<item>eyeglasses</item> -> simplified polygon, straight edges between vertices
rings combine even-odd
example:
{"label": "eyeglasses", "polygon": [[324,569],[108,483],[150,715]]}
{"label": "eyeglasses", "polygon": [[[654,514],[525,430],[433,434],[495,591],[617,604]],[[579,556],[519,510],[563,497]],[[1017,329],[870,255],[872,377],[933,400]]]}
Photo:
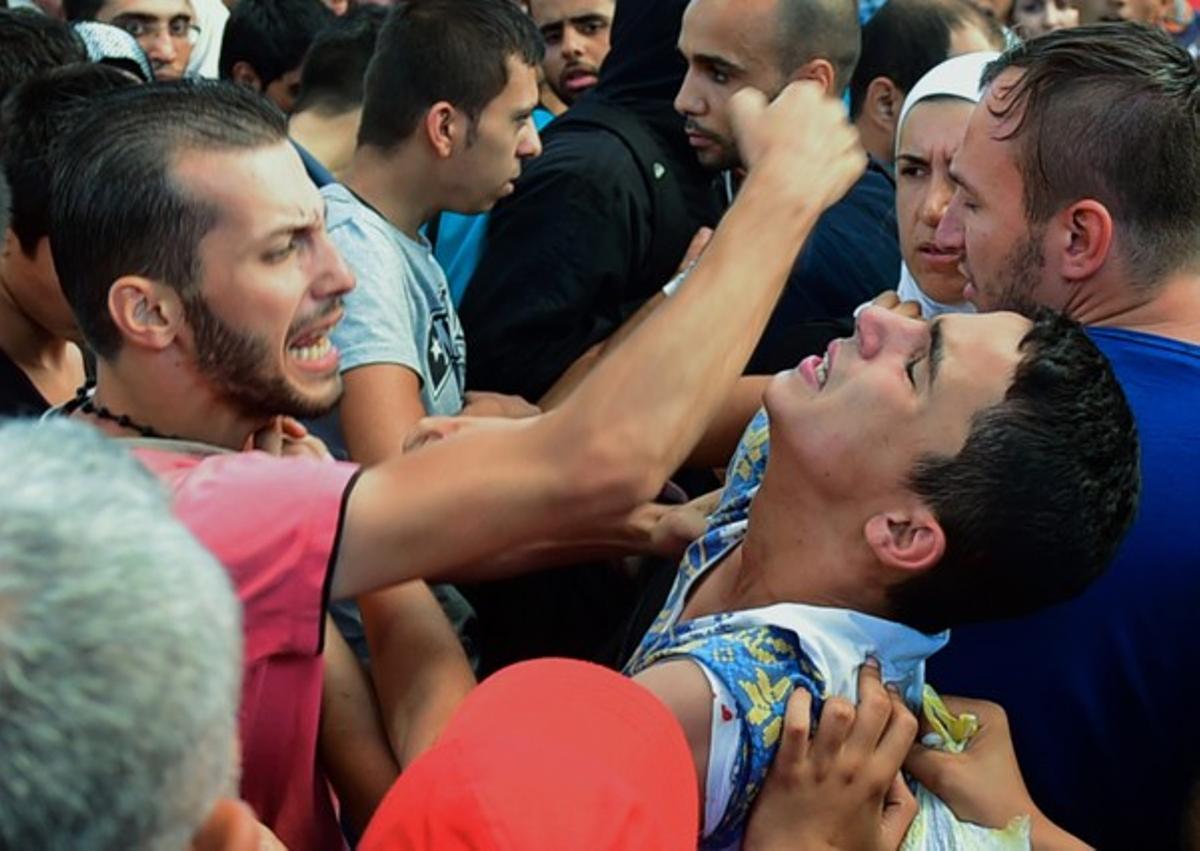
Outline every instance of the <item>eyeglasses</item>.
{"label": "eyeglasses", "polygon": [[190,46],[197,43],[201,30],[188,17],[174,17],[165,23],[158,19],[136,18],[114,19],[112,24],[122,29],[140,42],[147,39],[153,41],[159,39],[165,31],[173,40],[185,40]]}

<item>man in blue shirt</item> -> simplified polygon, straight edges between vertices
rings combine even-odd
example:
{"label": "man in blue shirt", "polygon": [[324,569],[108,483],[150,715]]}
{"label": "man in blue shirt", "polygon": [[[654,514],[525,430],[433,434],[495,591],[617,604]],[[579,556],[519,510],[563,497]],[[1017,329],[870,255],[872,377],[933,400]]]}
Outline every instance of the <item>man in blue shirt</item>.
{"label": "man in blue shirt", "polygon": [[1091,843],[1117,848],[1174,848],[1181,843],[1182,816],[1200,767],[1200,731],[1191,714],[1200,697],[1195,665],[1195,613],[1200,596],[1200,551],[1195,506],[1200,493],[1200,442],[1195,439],[1194,415],[1200,408],[1200,158],[1194,136],[1200,116],[1200,72],[1187,54],[1163,34],[1127,23],[1065,30],[1034,40],[1006,54],[984,73],[987,94],[974,113],[951,171],[959,188],[938,231],[938,244],[963,251],[967,296],[982,310],[1051,306],[1088,325],[1093,339],[1111,360],[1136,417],[1142,445],[1143,495],[1138,519],[1108,573],[1079,598],[1030,618],[962,629],[929,666],[929,679],[938,689],[994,699],[1007,707],[1029,789],[1050,817]]}

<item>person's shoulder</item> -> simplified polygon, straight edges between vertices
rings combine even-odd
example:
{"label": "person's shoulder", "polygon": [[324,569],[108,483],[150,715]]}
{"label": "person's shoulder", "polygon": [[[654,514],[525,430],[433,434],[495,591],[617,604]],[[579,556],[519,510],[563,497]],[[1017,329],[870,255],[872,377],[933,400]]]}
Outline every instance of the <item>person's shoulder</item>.
{"label": "person's shoulder", "polygon": [[522,181],[553,178],[583,183],[590,182],[609,184],[619,180],[636,165],[632,152],[616,133],[599,125],[565,122],[565,116],[550,126],[553,132],[546,132],[542,154],[527,163],[522,174]]}
{"label": "person's shoulder", "polygon": [[139,448],[134,450],[135,456],[171,490],[177,505],[193,500],[200,501],[219,495],[223,504],[245,503],[275,493],[294,502],[294,490],[300,488],[302,493],[314,493],[332,488],[338,492],[347,485],[359,469],[356,465],[307,457],[281,457],[257,451],[249,452],[214,451],[209,453],[188,450],[178,451],[162,448]]}
{"label": "person's shoulder", "polygon": [[336,243],[346,239],[370,239],[380,243],[391,242],[394,229],[383,217],[360,199],[345,185],[338,183],[332,183],[319,188],[326,205],[326,228]]}

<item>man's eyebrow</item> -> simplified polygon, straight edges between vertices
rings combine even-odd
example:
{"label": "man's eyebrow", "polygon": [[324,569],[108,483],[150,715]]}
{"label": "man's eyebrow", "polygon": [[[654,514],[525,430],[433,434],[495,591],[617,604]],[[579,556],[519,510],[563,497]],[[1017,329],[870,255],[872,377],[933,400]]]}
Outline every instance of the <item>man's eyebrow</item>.
{"label": "man's eyebrow", "polygon": [[897,156],[897,162],[902,162],[919,165],[928,165],[929,163],[928,159],[915,154],[907,153],[902,153]]}
{"label": "man's eyebrow", "polygon": [[944,338],[942,328],[943,320],[939,318],[931,324],[931,338],[929,354],[928,387],[931,391],[938,373],[944,352]]}
{"label": "man's eyebrow", "polygon": [[274,239],[300,231],[319,226],[323,218],[321,213],[315,211],[310,215],[297,218],[273,228],[260,238],[260,242],[268,242]]}
{"label": "man's eyebrow", "polygon": [[956,168],[952,162],[948,171],[951,182],[973,195],[977,194],[972,186],[963,177],[960,171]]}
{"label": "man's eyebrow", "polygon": [[724,58],[718,56],[703,54],[697,54],[693,57],[693,61],[707,65],[719,70],[730,72],[739,73],[745,71],[742,67]]}
{"label": "man's eyebrow", "polygon": [[568,19],[570,24],[575,25],[591,23],[598,23],[607,24],[611,21],[609,17],[598,12],[590,12],[584,14],[572,17]]}
{"label": "man's eyebrow", "polygon": [[158,16],[146,13],[130,11],[114,16],[113,21],[144,23],[153,23],[161,20]]}

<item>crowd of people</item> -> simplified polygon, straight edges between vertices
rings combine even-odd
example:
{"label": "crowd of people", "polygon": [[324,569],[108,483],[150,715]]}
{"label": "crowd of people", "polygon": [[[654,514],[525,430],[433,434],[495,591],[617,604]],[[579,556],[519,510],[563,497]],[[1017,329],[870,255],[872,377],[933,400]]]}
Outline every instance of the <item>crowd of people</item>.
{"label": "crowd of people", "polygon": [[1190,424],[1200,402],[1200,20],[1184,0],[225,0],[0,0],[0,773],[0,849],[350,849],[1035,849],[1200,847],[1200,734],[1189,715],[1200,696],[1189,666],[1200,579],[1196,513],[1200,442]]}

